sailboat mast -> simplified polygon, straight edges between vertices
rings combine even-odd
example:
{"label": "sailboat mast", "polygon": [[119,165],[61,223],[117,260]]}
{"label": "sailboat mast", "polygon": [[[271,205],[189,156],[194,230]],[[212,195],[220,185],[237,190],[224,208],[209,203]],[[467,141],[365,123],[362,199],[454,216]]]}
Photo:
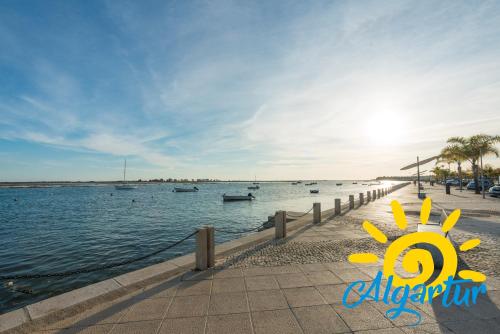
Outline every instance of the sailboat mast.
{"label": "sailboat mast", "polygon": [[124,161],[124,177],[123,181],[125,182],[126,178],[126,158]]}

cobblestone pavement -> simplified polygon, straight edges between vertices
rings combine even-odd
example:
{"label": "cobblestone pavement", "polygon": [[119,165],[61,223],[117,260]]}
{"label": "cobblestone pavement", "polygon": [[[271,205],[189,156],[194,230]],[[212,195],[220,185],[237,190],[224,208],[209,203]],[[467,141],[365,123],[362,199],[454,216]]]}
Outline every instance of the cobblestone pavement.
{"label": "cobblestone pavement", "polygon": [[[416,197],[413,186],[409,186],[341,216],[323,220],[322,224],[306,226],[290,234],[286,240],[267,242],[218,261],[216,269],[200,272],[191,272],[143,289],[139,292],[89,309],[72,317],[37,328],[36,333],[213,333],[353,333],[376,334],[409,333],[500,333],[500,281],[498,277],[498,216],[467,217],[466,224],[460,228],[461,219],[451,236],[459,243],[477,235],[483,240],[481,246],[461,255],[464,264],[487,274],[488,295],[480,297],[479,302],[471,307],[444,307],[435,300],[432,305],[408,302],[407,307],[421,315],[421,325],[411,327],[417,317],[413,314],[405,313],[393,320],[386,313],[390,307],[382,302],[368,301],[351,310],[342,305],[342,298],[349,283],[363,279],[368,285],[382,267],[382,263],[354,265],[346,261],[348,255],[354,252],[372,252],[382,258],[386,246],[371,239],[360,226],[365,219],[376,225],[392,240],[409,231],[415,231],[419,216],[410,212],[419,212],[421,203]],[[408,217],[409,229],[403,232],[395,227],[390,207],[391,199],[398,199],[409,212]],[[455,204],[440,197],[436,187],[436,204],[448,209]],[[398,262],[398,275],[411,277]],[[439,218],[440,210],[433,210],[432,220]],[[358,300],[355,292],[349,296],[348,301]],[[474,207],[467,207],[473,213]]]}

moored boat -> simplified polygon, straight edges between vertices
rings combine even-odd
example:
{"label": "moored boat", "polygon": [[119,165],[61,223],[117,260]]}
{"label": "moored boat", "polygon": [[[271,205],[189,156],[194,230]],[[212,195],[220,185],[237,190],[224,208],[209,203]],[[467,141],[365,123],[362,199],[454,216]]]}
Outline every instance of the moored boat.
{"label": "moored boat", "polygon": [[310,190],[310,193],[314,194],[318,194],[319,192],[319,190],[317,189],[314,189]]}
{"label": "moored boat", "polygon": [[223,194],[223,201],[250,201],[256,198],[250,193],[246,194],[248,195],[229,195]]}
{"label": "moored boat", "polygon": [[119,184],[120,185],[115,185],[115,189],[118,190],[132,190],[137,188],[138,187],[132,184],[126,183],[126,169],[127,165],[126,162],[126,158],[124,161],[124,170],[123,179],[123,183]]}
{"label": "moored boat", "polygon": [[260,189],[260,186],[258,185],[254,185],[256,186],[251,186],[247,187],[247,189],[252,190],[256,190]]}
{"label": "moored boat", "polygon": [[200,190],[197,187],[189,188],[174,187],[173,193],[174,192],[197,192]]}
{"label": "moored boat", "polygon": [[342,183],[336,183],[337,186],[342,186],[344,184]]}

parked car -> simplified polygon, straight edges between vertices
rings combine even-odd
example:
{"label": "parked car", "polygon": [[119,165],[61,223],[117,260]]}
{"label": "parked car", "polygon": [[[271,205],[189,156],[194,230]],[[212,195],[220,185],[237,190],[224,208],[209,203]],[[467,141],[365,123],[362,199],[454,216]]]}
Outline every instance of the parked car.
{"label": "parked car", "polygon": [[491,187],[488,192],[490,196],[495,197],[500,197],[500,185],[496,185],[496,186]]}
{"label": "parked car", "polygon": [[[472,181],[467,184],[467,190],[474,190],[475,188],[475,181]],[[493,186],[492,182],[489,180],[485,179],[484,182],[485,189],[487,189]],[[482,182],[483,181],[479,180],[479,189],[482,190]]]}
{"label": "parked car", "polygon": [[459,186],[460,184],[460,180],[456,179],[448,179],[447,181],[446,179],[446,184],[448,184],[452,186]]}

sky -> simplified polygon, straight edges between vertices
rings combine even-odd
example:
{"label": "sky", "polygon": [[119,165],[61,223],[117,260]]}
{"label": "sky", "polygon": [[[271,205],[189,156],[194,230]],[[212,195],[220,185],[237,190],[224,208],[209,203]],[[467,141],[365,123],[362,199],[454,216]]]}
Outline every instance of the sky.
{"label": "sky", "polygon": [[[0,181],[77,180],[113,180],[121,178],[125,157],[128,178],[300,179],[365,179],[383,175],[411,175],[398,170],[416,159],[437,155],[450,136],[468,136],[479,133],[500,134],[500,1],[104,1],[23,1],[5,0],[0,2]],[[484,161],[500,167],[500,159],[491,157]]]}

